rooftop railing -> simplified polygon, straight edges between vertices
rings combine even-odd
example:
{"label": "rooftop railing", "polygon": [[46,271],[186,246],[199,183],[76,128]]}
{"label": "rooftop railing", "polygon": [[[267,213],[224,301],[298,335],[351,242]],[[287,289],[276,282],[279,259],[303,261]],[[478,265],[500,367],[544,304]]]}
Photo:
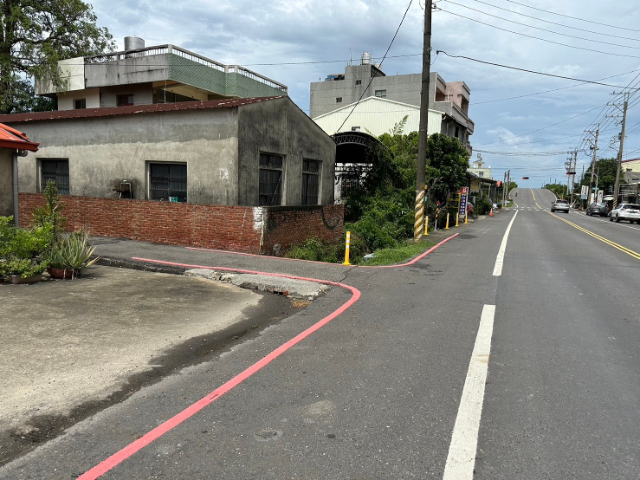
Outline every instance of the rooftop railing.
{"label": "rooftop railing", "polygon": [[111,63],[132,58],[140,58],[161,55],[173,54],[191,61],[225,73],[237,73],[276,89],[286,94],[288,90],[287,86],[273,80],[243,67],[237,65],[229,66],[187,50],[173,45],[168,44],[166,45],[156,46],[134,50],[117,52],[90,57],[85,58],[85,64],[96,64]]}

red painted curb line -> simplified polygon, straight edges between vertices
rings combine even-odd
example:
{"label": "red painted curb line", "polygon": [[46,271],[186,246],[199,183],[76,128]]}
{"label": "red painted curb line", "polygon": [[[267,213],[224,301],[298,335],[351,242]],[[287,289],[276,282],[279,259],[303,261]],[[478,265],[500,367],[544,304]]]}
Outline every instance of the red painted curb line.
{"label": "red painted curb line", "polygon": [[[291,339],[210,393],[171,418],[112,455],[77,478],[77,480],[95,480],[121,463],[160,437],[185,421],[215,401],[260,370],[291,348],[321,328],[340,315],[357,302],[361,295],[360,291],[354,287],[342,283],[318,279],[233,268],[196,265],[162,261],[137,257],[132,257],[133,260],[159,264],[190,268],[211,269],[244,273],[259,274],[314,282],[342,287],[350,291],[353,295],[349,300],[333,312]],[[385,266],[373,266],[365,268],[396,268],[414,264],[445,243],[459,235],[457,232],[456,234],[442,241],[413,260],[405,264]]]}
{"label": "red painted curb line", "polygon": [[[282,345],[245,370],[228,381],[195,403],[106,459],[80,476],[77,480],[85,480],[96,479],[145,447],[158,438],[185,421],[238,385],[263,368],[292,347],[337,317],[357,302],[361,295],[358,289],[341,283],[301,277],[227,268],[214,267],[218,270],[222,270],[258,274],[264,274],[281,277],[310,281],[338,286],[351,291],[352,297],[344,304],[333,312]],[[215,268],[198,265],[182,264],[134,257],[135,260],[182,267],[209,269]]]}

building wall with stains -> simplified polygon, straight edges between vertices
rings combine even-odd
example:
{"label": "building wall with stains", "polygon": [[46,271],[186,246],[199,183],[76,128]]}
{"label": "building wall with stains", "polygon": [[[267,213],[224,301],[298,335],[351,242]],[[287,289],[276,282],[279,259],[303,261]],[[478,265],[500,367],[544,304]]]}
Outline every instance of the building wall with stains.
{"label": "building wall with stains", "polygon": [[69,161],[69,194],[74,196],[118,198],[121,181],[132,183],[134,199],[149,199],[149,163],[181,163],[187,165],[187,199],[188,203],[231,205],[237,204],[237,110],[230,108],[225,109],[195,110],[147,113],[142,114],[27,122],[14,125],[33,138],[38,138],[41,146],[39,151],[19,159],[19,191],[26,193],[42,192],[41,167],[43,160],[60,159]]}

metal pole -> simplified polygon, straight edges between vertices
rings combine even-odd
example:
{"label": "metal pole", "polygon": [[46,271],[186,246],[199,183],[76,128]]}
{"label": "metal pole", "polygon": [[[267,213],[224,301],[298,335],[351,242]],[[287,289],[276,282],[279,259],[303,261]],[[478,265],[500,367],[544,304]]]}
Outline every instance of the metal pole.
{"label": "metal pole", "polygon": [[430,72],[431,30],[432,0],[425,0],[425,5],[423,49],[422,84],[420,110],[419,133],[419,147],[417,165],[416,190],[416,197],[414,223],[414,242],[418,241],[422,238],[424,229],[424,206],[425,184],[425,177],[427,157],[426,155],[428,136],[428,112],[430,96],[430,87],[429,82]]}
{"label": "metal pole", "polygon": [[626,119],[628,104],[628,100],[625,100],[623,110],[622,130],[620,140],[620,146],[618,154],[617,170],[616,175],[616,179],[614,193],[613,208],[616,208],[618,204],[618,200],[620,180],[621,165],[623,156],[624,143],[626,126]]}

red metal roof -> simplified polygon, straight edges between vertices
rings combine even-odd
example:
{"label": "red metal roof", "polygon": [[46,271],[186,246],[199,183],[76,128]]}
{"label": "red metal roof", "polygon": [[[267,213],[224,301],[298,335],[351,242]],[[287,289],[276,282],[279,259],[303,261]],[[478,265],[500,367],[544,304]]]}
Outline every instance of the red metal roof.
{"label": "red metal roof", "polygon": [[208,101],[196,101],[182,102],[167,104],[156,104],[127,106],[103,108],[83,109],[43,112],[36,112],[4,115],[0,115],[0,122],[14,123],[21,122],[42,121],[112,116],[174,111],[221,108],[230,108],[267,101],[279,98],[283,98],[283,96],[274,96],[272,97],[266,97],[212,100]]}
{"label": "red metal roof", "polygon": [[30,141],[26,134],[0,123],[0,147],[14,149],[28,150],[34,152],[38,150],[39,144]]}

